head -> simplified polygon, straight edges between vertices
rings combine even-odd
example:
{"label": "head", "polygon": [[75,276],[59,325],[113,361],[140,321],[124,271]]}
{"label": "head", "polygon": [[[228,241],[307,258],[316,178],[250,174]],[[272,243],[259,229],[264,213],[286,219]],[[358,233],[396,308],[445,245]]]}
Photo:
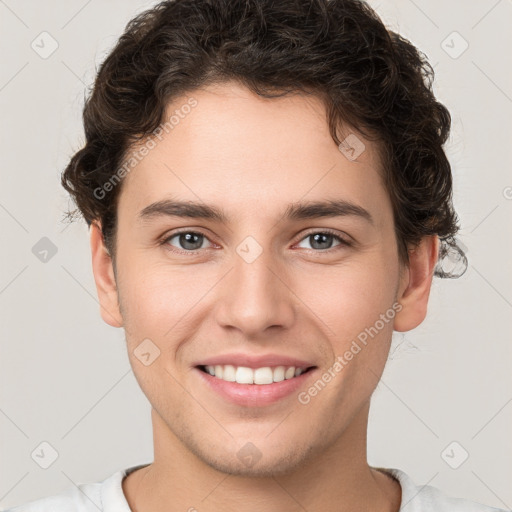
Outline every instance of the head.
{"label": "head", "polygon": [[[140,386],[153,406],[154,424],[161,436],[175,439],[201,460],[223,471],[250,475],[286,472],[329,447],[356,425],[362,430],[371,395],[384,369],[393,330],[409,331],[425,320],[432,277],[455,277],[443,269],[443,259],[454,250],[465,259],[454,238],[459,226],[452,205],[452,175],[443,147],[449,134],[450,115],[432,93],[433,72],[424,55],[402,37],[386,28],[367,4],[356,0],[180,0],[161,3],[133,19],[100,68],[84,110],[85,146],[73,156],[61,179],[90,228],[93,268],[104,321],[125,330],[131,364]],[[292,395],[260,407],[230,403],[208,388],[199,372],[206,359],[227,354],[260,356],[270,353],[295,357],[310,363],[312,376]],[[257,464],[248,466],[237,453],[250,442],[263,454]],[[150,353],[151,364],[141,363],[140,350]]]}

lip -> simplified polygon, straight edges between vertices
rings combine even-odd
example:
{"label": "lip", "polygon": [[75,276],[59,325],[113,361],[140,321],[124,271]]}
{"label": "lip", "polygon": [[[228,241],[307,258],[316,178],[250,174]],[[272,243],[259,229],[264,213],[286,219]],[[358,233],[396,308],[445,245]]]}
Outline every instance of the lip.
{"label": "lip", "polygon": [[261,385],[253,384],[241,384],[234,382],[229,382],[213,376],[196,367],[194,370],[206,385],[223,399],[238,406],[253,407],[259,407],[272,404],[289,396],[301,388],[305,386],[305,382],[309,379],[316,373],[316,367],[310,369],[306,372],[296,377],[279,382]]}
{"label": "lip", "polygon": [[221,365],[230,365],[247,367],[253,369],[268,367],[282,366],[289,367],[294,366],[297,368],[307,368],[315,366],[312,362],[289,356],[274,354],[268,354],[257,356],[239,353],[233,353],[229,354],[225,354],[212,357],[197,362],[192,366]]}

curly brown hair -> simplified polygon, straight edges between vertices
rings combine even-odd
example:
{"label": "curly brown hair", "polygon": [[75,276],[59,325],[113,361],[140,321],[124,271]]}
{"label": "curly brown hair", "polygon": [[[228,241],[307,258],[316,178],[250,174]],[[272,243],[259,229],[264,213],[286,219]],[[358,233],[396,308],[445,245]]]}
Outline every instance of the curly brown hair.
{"label": "curly brown hair", "polygon": [[[408,249],[418,244],[425,235],[438,235],[440,240],[439,260],[434,273],[440,277],[458,277],[467,269],[467,259],[454,238],[460,227],[452,205],[452,170],[443,148],[449,134],[451,118],[447,108],[435,99],[432,88],[434,73],[425,55],[400,35],[387,29],[376,13],[364,1],[352,0],[167,0],[140,14],[130,21],[117,43],[99,68],[92,90],[85,102],[83,117],[86,145],[72,157],[61,178],[62,185],[71,195],[89,226],[93,220],[100,220],[105,244],[115,263],[115,246],[117,202],[122,185],[104,188],[136,142],[153,133],[163,121],[166,106],[175,98],[209,84],[237,81],[261,97],[274,98],[294,92],[315,93],[326,107],[330,134],[336,144],[340,144],[336,129],[341,125],[350,126],[377,143],[382,162],[384,182],[392,204],[400,261],[408,264]],[[460,274],[443,271],[442,262],[446,256],[453,261],[453,255],[464,263]],[[96,190],[109,190],[99,197]],[[72,219],[76,211],[66,213]]]}

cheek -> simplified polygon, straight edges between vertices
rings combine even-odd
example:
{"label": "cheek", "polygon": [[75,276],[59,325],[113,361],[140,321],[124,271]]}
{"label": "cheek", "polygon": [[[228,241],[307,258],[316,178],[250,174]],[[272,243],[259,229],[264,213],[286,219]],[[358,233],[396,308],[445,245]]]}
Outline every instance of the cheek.
{"label": "cheek", "polygon": [[196,316],[201,308],[196,307],[218,280],[217,272],[212,272],[212,268],[205,268],[200,272],[193,266],[174,267],[165,262],[160,261],[155,263],[145,260],[144,265],[140,262],[129,264],[120,284],[120,292],[123,309],[126,330],[134,335],[138,339],[148,338],[158,340],[159,346],[163,349],[168,350],[173,339],[179,338],[178,334],[185,328],[189,317]]}
{"label": "cheek", "polygon": [[373,263],[332,272],[323,279],[315,279],[317,285],[322,284],[322,294],[317,287],[315,293],[310,295],[313,301],[308,303],[321,319],[322,330],[328,338],[333,364],[337,362],[337,367],[329,366],[335,376],[332,386],[328,386],[331,391],[323,395],[325,402],[331,400],[335,403],[341,419],[345,418],[343,410],[352,411],[371,395],[382,373],[388,357],[393,329],[393,320],[397,310],[393,306],[394,302],[397,273],[375,260]]}
{"label": "cheek", "polygon": [[[142,264],[133,261],[125,269],[119,284],[119,290],[122,302],[128,355],[136,378],[141,388],[154,406],[163,414],[168,405],[164,396],[172,396],[175,405],[181,401],[181,388],[174,378],[176,360],[179,341],[184,334],[184,329],[190,329],[187,320],[194,310],[193,307],[205,292],[197,288],[198,284],[190,272],[171,270],[168,265],[154,264],[146,261]],[[167,391],[162,395],[162,385]]]}
{"label": "cheek", "polygon": [[311,273],[300,287],[301,291],[297,295],[305,298],[305,302],[318,316],[323,323],[331,329],[330,334],[334,339],[342,341],[348,337],[355,336],[366,327],[373,325],[388,309],[392,307],[398,275],[396,270],[388,268],[378,260],[371,262],[367,260],[336,268],[332,267]]}

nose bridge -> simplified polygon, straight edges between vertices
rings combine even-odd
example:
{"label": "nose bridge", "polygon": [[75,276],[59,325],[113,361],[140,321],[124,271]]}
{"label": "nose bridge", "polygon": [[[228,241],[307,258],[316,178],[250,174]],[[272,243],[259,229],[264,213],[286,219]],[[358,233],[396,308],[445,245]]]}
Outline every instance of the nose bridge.
{"label": "nose bridge", "polygon": [[283,282],[285,277],[280,275],[280,266],[269,248],[263,248],[253,237],[247,237],[237,246],[233,256],[233,268],[225,282],[225,289],[220,307],[218,311],[218,321],[224,326],[233,326],[244,332],[248,336],[256,336],[271,326],[290,327],[294,314],[291,293]]}

